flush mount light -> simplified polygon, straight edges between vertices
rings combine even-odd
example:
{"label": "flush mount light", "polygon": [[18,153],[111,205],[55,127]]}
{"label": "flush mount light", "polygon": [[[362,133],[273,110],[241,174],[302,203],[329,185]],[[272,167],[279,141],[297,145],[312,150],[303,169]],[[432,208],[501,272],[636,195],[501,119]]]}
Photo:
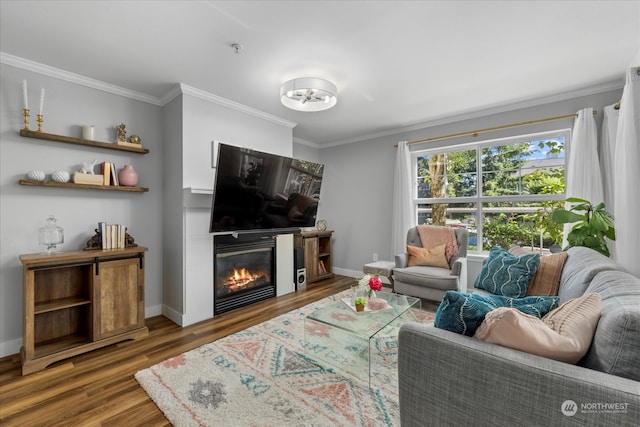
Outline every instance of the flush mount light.
{"label": "flush mount light", "polygon": [[337,90],[335,85],[328,81],[320,78],[306,77],[304,78],[299,78],[287,81],[282,85],[280,93],[282,104],[291,109],[299,111],[309,111],[309,112],[326,110],[337,104]]}

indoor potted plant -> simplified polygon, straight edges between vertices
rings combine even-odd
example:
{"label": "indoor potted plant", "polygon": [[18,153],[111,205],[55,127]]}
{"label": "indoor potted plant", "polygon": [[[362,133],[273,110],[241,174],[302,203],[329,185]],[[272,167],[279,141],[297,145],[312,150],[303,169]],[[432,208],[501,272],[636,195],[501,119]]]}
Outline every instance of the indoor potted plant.
{"label": "indoor potted plant", "polygon": [[568,244],[563,250],[576,246],[582,246],[591,248],[607,256],[611,256],[605,238],[615,241],[615,230],[613,222],[613,216],[605,210],[604,202],[594,206],[589,201],[578,198],[569,198],[565,200],[570,203],[576,203],[569,210],[561,209],[557,209],[553,211],[551,217],[553,221],[560,224],[575,223],[568,234],[567,239]]}
{"label": "indoor potted plant", "polygon": [[364,311],[367,301],[367,299],[363,297],[357,297],[354,302],[357,313],[358,312]]}

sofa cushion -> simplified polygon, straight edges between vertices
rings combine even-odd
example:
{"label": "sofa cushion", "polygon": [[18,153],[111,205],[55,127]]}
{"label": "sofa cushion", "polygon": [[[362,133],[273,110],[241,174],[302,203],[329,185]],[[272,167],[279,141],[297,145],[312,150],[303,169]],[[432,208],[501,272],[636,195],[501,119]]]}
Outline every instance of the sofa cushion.
{"label": "sofa cushion", "polygon": [[567,252],[561,252],[541,257],[539,266],[528,287],[526,295],[538,295],[553,296],[558,295],[559,286],[564,264],[567,258]]}
{"label": "sofa cushion", "polygon": [[591,293],[578,298],[570,300],[545,315],[542,319],[522,312],[514,308],[500,307],[488,313],[474,336],[482,340],[544,357],[573,364],[577,363],[587,352],[591,343],[600,315],[600,296],[596,293]]}
{"label": "sofa cushion", "polygon": [[585,367],[634,380],[640,382],[640,279],[621,271],[605,271],[597,274],[587,289],[587,292],[596,292],[600,294],[602,301],[602,313],[593,340],[591,347],[581,363]]}
{"label": "sofa cushion", "polygon": [[582,296],[593,279],[599,272],[613,270],[619,270],[620,268],[614,261],[592,249],[584,247],[573,247],[567,250],[567,258],[564,265],[558,293],[560,299],[560,303],[570,299]]}
{"label": "sofa cushion", "polygon": [[516,298],[524,297],[526,295],[528,286],[539,265],[539,252],[518,256],[513,255],[501,248],[496,246],[491,249],[488,257],[474,283],[474,287],[486,290],[496,295],[501,295]]}
{"label": "sofa cushion", "polygon": [[439,267],[449,269],[449,265],[445,253],[445,244],[437,246],[430,249],[408,245],[406,247],[409,255],[408,262],[408,266],[418,265]]}
{"label": "sofa cushion", "polygon": [[437,310],[434,325],[436,327],[469,336],[473,336],[476,330],[483,321],[487,313],[499,307],[511,307],[540,318],[558,305],[558,297],[535,296],[520,298],[513,298],[495,295],[482,295],[475,293],[467,293],[455,291],[446,291]]}

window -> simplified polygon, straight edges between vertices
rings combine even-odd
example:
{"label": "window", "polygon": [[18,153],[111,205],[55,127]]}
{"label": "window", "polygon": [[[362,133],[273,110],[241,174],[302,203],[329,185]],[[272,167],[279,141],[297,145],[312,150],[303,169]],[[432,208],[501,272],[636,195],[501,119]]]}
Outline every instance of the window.
{"label": "window", "polygon": [[569,129],[462,145],[413,152],[415,172],[415,204],[417,224],[428,224],[464,227],[469,230],[469,250],[487,250],[496,245],[507,249],[513,242],[536,248],[547,248],[562,241],[562,226],[553,223],[549,218],[551,210],[564,205],[566,143],[569,139]]}

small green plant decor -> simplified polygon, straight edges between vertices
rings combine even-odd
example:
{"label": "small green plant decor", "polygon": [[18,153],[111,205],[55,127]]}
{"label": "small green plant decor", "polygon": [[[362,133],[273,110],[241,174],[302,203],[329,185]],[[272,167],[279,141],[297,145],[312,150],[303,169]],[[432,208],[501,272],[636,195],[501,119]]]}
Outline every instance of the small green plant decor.
{"label": "small green plant decor", "polygon": [[364,311],[364,309],[367,303],[367,299],[363,297],[359,297],[355,299],[354,303],[357,311]]}
{"label": "small green plant decor", "polygon": [[605,210],[604,202],[594,206],[587,200],[576,198],[567,198],[566,202],[574,204],[569,210],[561,209],[557,209],[552,212],[551,219],[555,222],[561,224],[567,224],[575,223],[568,234],[567,239],[568,244],[563,250],[576,246],[581,246],[593,249],[607,256],[611,256],[605,238],[615,241],[615,230],[613,220],[613,216]]}

